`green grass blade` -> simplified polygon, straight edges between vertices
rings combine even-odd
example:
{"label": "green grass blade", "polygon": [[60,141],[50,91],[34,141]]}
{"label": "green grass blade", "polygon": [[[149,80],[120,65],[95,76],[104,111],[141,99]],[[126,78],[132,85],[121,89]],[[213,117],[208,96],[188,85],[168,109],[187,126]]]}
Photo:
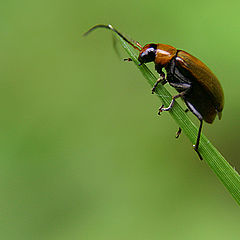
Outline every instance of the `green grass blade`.
{"label": "green grass blade", "polygon": [[[210,167],[225,186],[230,193],[240,206],[240,176],[235,170],[225,159],[220,153],[210,142],[202,133],[200,142],[199,151],[206,162]],[[182,129],[183,131],[193,144],[195,144],[197,137],[198,127],[196,127],[181,107],[176,101],[174,107],[168,112],[176,122]],[[157,79],[154,75],[145,64],[139,66],[139,63],[137,59],[137,55],[133,52],[129,45],[125,41],[118,37],[121,44],[148,82],[152,86],[152,88]],[[167,106],[170,104],[171,99],[171,95],[165,88],[165,87],[159,84],[156,90],[156,93],[161,100],[164,105]],[[196,158],[198,157],[196,153]]]}

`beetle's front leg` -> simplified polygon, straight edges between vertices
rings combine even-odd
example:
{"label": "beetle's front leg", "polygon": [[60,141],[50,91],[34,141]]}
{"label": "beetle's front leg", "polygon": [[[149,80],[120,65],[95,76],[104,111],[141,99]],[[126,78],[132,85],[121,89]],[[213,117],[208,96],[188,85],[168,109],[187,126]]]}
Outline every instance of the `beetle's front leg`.
{"label": "beetle's front leg", "polygon": [[134,61],[130,58],[126,58],[122,60],[125,61],[129,61],[127,62]]}
{"label": "beetle's front leg", "polygon": [[167,80],[166,80],[164,72],[161,72],[160,75],[159,79],[157,80],[152,89],[152,93],[153,95],[155,91],[158,84],[161,83],[163,85],[167,83]]}

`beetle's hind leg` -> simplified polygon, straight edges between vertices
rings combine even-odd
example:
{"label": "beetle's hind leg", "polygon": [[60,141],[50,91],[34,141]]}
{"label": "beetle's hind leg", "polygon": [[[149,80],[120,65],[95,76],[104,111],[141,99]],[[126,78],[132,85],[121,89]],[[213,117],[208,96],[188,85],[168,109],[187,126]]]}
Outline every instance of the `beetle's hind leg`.
{"label": "beetle's hind leg", "polygon": [[198,131],[197,140],[195,145],[193,145],[194,149],[198,155],[200,159],[200,160],[204,160],[203,159],[201,155],[198,150],[199,147],[201,134],[203,122],[203,118],[202,116],[189,101],[185,99],[185,102],[191,112],[199,119],[200,123],[199,129]]}
{"label": "beetle's hind leg", "polygon": [[201,133],[203,122],[203,120],[202,119],[198,119],[200,120],[200,126],[198,132],[197,140],[195,145],[193,145],[194,147],[194,149],[197,153],[201,161],[202,160],[204,159],[202,157],[198,150],[199,145],[200,141]]}

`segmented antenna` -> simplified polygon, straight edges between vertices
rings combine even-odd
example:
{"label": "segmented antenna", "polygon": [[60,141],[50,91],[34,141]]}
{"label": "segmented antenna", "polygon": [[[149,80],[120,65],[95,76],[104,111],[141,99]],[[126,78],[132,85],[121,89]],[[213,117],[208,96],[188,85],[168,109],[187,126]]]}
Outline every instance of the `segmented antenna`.
{"label": "segmented antenna", "polygon": [[[91,28],[85,33],[82,35],[85,36],[89,34],[89,33],[98,28],[105,28],[111,30],[119,35],[120,37],[134,48],[139,51],[141,51],[142,47],[137,41],[131,40],[131,41],[129,40],[118,31],[109,24],[109,25],[98,24],[100,25],[95,25],[95,26]],[[135,43],[136,45],[136,46],[134,45]]]}

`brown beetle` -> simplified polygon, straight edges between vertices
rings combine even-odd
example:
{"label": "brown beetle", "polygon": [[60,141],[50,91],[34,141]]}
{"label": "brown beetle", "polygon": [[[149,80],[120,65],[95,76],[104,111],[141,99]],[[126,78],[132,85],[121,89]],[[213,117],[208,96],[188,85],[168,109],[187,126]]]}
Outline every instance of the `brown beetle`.
{"label": "brown beetle", "polygon": [[[158,83],[164,84],[168,82],[173,87],[180,93],[172,97],[172,101],[168,107],[161,106],[159,109],[159,113],[163,111],[169,111],[173,106],[176,98],[181,97],[189,109],[200,121],[200,125],[196,142],[194,148],[202,161],[202,157],[198,150],[199,146],[203,120],[212,124],[217,114],[220,120],[221,118],[224,102],[224,96],[222,88],[217,78],[207,66],[197,58],[182,50],[179,50],[169,45],[161,44],[153,44],[155,43],[148,44],[143,47],[136,41],[130,41],[127,39],[119,32],[110,25],[96,25],[88,31],[85,35],[97,28],[106,28],[115,32],[128,43],[140,52],[138,58],[140,65],[149,62],[154,62],[156,71],[160,74],[160,77],[155,84],[151,92],[154,93]],[[162,69],[165,68],[167,75],[166,77]],[[178,136],[180,135],[181,129],[179,129]]]}

